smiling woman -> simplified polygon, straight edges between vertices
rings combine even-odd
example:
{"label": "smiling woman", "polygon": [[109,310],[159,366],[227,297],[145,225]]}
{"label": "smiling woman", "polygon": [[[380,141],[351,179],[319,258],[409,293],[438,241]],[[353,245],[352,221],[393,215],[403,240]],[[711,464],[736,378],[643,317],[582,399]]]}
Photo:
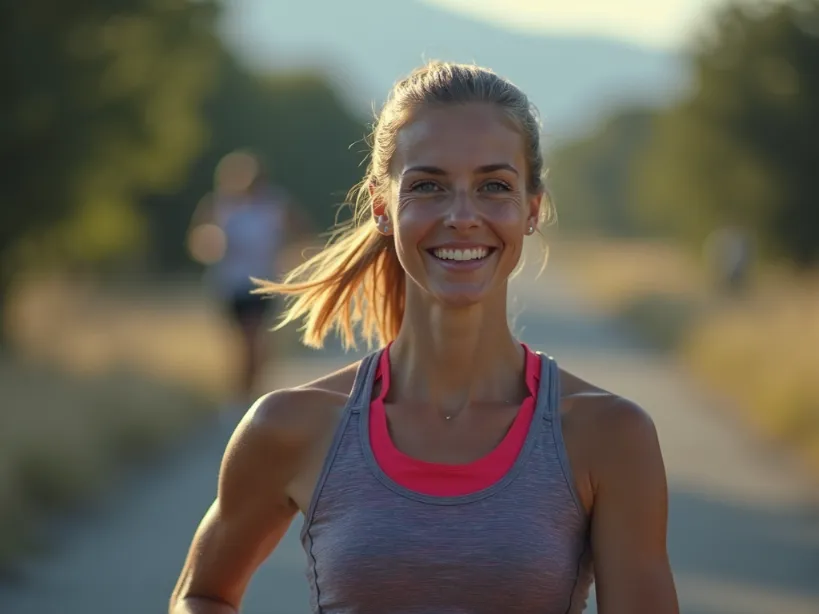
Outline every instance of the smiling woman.
{"label": "smiling woman", "polygon": [[419,68],[395,86],[375,126],[370,167],[356,195],[356,215],[325,248],[279,283],[262,282],[260,292],[294,296],[286,318],[306,320],[305,342],[318,347],[334,328],[352,346],[357,326],[378,349],[347,368],[296,388],[272,392],[257,401],[234,433],[223,460],[217,498],[199,527],[170,606],[174,614],[236,613],[251,576],[280,540],[298,510],[305,516],[301,539],[307,555],[313,613],[376,614],[396,612],[480,614],[509,613],[577,614],[584,609],[594,569],[600,614],[677,614],[676,596],[666,550],[667,495],[665,474],[653,422],[641,408],[561,370],[553,358],[533,351],[511,334],[506,313],[508,279],[520,261],[524,241],[551,212],[545,203],[539,122],[526,96],[510,82],[481,67],[435,62]]}
{"label": "smiling woman", "polygon": [[536,179],[526,182],[531,171],[527,166],[527,140],[537,141],[538,134],[523,136],[519,122],[512,121],[497,104],[476,102],[468,105],[417,109],[410,122],[398,134],[396,151],[390,164],[397,194],[391,211],[387,200],[374,202],[374,213],[387,219],[394,217],[396,221],[393,233],[397,256],[406,275],[426,291],[431,300],[445,304],[468,304],[495,290],[502,289],[520,259],[524,235],[533,233],[540,215],[543,191],[539,168],[535,168]]}
{"label": "smiling woman", "polygon": [[[449,214],[459,233],[448,242],[464,243],[464,202],[473,203],[483,215],[503,224],[507,238],[512,227],[516,238],[500,250],[502,236],[489,237],[490,255],[501,263],[493,279],[503,285],[521,254],[523,233],[533,234],[540,224],[552,220],[553,210],[545,196],[543,155],[540,140],[541,125],[535,108],[516,86],[490,72],[474,66],[431,62],[396,84],[379,116],[371,138],[373,146],[366,177],[349,195],[355,204],[353,219],[336,229],[332,239],[324,250],[289,274],[282,283],[261,282],[259,293],[294,297],[279,326],[304,319],[304,344],[321,348],[326,335],[335,328],[345,347],[355,347],[360,336],[373,348],[396,337],[404,319],[405,279],[418,274],[418,249],[400,238],[406,233],[417,233],[422,225],[434,225],[444,203],[454,198],[455,207]],[[467,242],[476,240],[473,232],[466,230]],[[392,227],[390,219],[408,221]],[[483,239],[494,232],[483,229]]]}

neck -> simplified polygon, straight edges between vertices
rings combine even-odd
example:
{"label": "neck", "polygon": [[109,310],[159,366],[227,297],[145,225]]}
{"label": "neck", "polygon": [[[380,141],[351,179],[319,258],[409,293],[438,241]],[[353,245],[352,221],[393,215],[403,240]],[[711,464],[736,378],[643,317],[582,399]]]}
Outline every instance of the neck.
{"label": "neck", "polygon": [[423,304],[421,298],[408,295],[402,327],[390,350],[391,361],[394,366],[392,380],[392,394],[401,399],[429,404],[448,411],[458,411],[472,402],[510,402],[520,395],[525,359],[523,348],[511,333],[507,322],[505,291],[496,300],[464,308],[454,309],[435,304]]}

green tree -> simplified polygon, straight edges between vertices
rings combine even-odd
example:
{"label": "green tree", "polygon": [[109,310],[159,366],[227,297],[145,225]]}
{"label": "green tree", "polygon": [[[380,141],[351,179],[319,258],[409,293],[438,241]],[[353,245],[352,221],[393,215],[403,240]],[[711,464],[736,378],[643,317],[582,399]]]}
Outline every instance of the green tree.
{"label": "green tree", "polygon": [[640,156],[634,192],[639,213],[658,228],[699,242],[714,228],[727,224],[741,224],[755,234],[766,253],[789,258],[802,267],[819,262],[819,209],[815,201],[815,179],[819,154],[819,33],[819,2],[812,0],[788,4],[775,3],[751,7],[732,4],[718,11],[709,32],[701,37],[692,58],[696,86],[690,96],[658,118],[651,141]]}
{"label": "green tree", "polygon": [[187,164],[199,150],[204,134],[198,108],[213,79],[218,42],[213,31],[219,10],[211,0],[89,0],[66,3],[32,0],[25,2],[4,2],[0,14],[0,37],[4,58],[4,96],[0,98],[0,163],[3,169],[3,201],[0,207],[0,261],[4,265],[0,296],[9,277],[9,268],[23,259],[52,260],[65,258],[98,261],[137,245],[141,238],[140,220],[133,207],[138,193],[174,185],[184,178]]}
{"label": "green tree", "polygon": [[560,227],[571,232],[588,233],[588,232],[619,236],[638,235],[643,229],[633,210],[633,178],[637,156],[648,140],[655,111],[643,108],[631,108],[619,111],[588,137],[572,141],[556,148],[551,157],[550,170],[550,185],[557,208]]}

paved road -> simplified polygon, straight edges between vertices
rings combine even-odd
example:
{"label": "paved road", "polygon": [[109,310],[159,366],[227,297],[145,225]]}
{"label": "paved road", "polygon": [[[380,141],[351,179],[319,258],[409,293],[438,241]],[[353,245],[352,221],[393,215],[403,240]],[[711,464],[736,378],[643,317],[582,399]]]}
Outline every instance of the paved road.
{"label": "paved road", "polygon": [[[671,484],[670,549],[684,614],[819,614],[819,517],[807,503],[808,487],[786,463],[748,438],[668,360],[640,347],[581,302],[565,276],[553,270],[536,282],[528,274],[515,280],[517,327],[533,347],[549,352],[580,375],[638,401],[656,418]],[[91,516],[67,523],[55,554],[31,565],[28,582],[14,589],[0,589],[0,611],[16,614],[139,614],[162,613],[197,521],[212,499],[220,456],[229,433],[229,426],[213,426],[193,437],[164,465],[124,484],[121,491]],[[302,570],[304,556],[297,541],[298,521],[275,553],[255,577],[243,610],[246,614],[306,614],[307,589]],[[316,361],[289,366],[278,371],[279,382],[303,381],[340,363],[332,354]]]}

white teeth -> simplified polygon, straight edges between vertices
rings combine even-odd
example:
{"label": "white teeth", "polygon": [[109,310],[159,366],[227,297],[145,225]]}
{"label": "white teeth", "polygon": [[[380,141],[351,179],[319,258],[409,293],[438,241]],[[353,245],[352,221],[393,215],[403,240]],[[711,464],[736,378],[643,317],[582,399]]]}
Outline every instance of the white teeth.
{"label": "white teeth", "polygon": [[434,255],[439,259],[450,260],[463,261],[483,259],[488,255],[489,251],[487,248],[481,247],[482,248],[464,249],[466,250],[456,249],[452,249],[438,248],[433,251]]}

